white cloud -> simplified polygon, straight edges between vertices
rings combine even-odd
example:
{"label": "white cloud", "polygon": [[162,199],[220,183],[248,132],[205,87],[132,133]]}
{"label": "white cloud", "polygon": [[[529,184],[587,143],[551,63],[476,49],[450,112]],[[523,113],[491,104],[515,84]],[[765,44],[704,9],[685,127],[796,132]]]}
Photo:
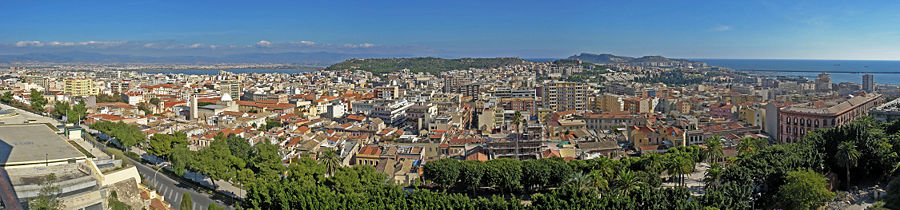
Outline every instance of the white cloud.
{"label": "white cloud", "polygon": [[347,44],[343,45],[344,47],[351,48],[365,48],[374,47],[375,45],[376,44],[367,43],[364,43],[360,44]]}
{"label": "white cloud", "polygon": [[272,43],[268,41],[264,40],[259,40],[261,41],[257,42],[257,46],[266,47],[272,46],[271,45]]}
{"label": "white cloud", "polygon": [[305,41],[300,41],[299,44],[304,45],[315,45],[316,43],[317,42],[307,41],[303,40]]}
{"label": "white cloud", "polygon": [[40,47],[44,45],[44,44],[39,41],[20,41],[16,42],[15,46],[20,47],[26,47],[31,46]]}
{"label": "white cloud", "polygon": [[710,29],[712,31],[727,31],[732,29],[731,26],[723,25],[718,25]]}
{"label": "white cloud", "polygon": [[189,48],[201,48],[205,46],[205,44],[197,43],[190,45]]}

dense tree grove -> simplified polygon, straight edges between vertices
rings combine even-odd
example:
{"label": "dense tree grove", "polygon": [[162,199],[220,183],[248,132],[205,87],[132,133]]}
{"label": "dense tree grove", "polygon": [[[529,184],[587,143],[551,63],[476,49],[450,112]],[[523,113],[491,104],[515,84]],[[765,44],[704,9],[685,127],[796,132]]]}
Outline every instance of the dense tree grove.
{"label": "dense tree grove", "polygon": [[[769,144],[764,140],[744,139],[737,145],[738,157],[725,158],[712,140],[713,148],[696,146],[672,148],[666,154],[648,154],[616,160],[604,158],[566,161],[556,158],[519,161],[508,159],[497,159],[484,162],[446,159],[425,163],[423,171],[424,186],[436,186],[434,190],[420,187],[403,189],[369,166],[339,167],[330,177],[326,166],[310,159],[304,158],[289,165],[283,176],[273,173],[248,172],[249,178],[243,181],[248,191],[247,208],[276,209],[329,208],[340,209],[362,206],[369,208],[452,208],[492,209],[497,208],[572,209],[689,209],[708,208],[731,209],[770,208],[815,208],[832,199],[833,193],[826,188],[829,182],[824,174],[833,174],[844,182],[848,166],[855,180],[884,181],[894,177],[893,170],[897,163],[900,123],[877,123],[866,118],[839,128],[813,131],[799,143]],[[712,165],[704,177],[705,195],[692,197],[687,188],[681,187],[684,175],[693,173],[695,164],[706,161]],[[840,148],[842,144],[853,144],[860,154],[856,164],[848,164],[837,156],[844,153]],[[898,196],[900,181],[893,181],[889,196]],[[661,187],[665,179],[677,187]],[[897,205],[888,200],[884,206]],[[525,199],[531,202],[522,202],[518,199]]]}
{"label": "dense tree grove", "polygon": [[125,122],[117,122],[102,121],[93,123],[88,127],[99,131],[112,137],[117,139],[121,143],[123,148],[129,148],[137,144],[146,142],[146,137],[137,126],[124,123]]}
{"label": "dense tree grove", "polygon": [[[169,159],[177,171],[190,170],[209,175],[214,179],[232,181],[245,188],[247,199],[240,205],[253,209],[309,209],[386,208],[390,209],[433,208],[500,209],[569,209],[573,208],[612,209],[686,209],[709,208],[732,209],[769,208],[815,208],[834,197],[825,186],[846,183],[846,175],[851,173],[855,184],[888,181],[900,172],[897,153],[900,148],[900,121],[892,123],[877,123],[867,117],[838,128],[812,131],[798,143],[771,144],[759,139],[743,139],[737,146],[738,156],[725,158],[718,137],[712,137],[705,147],[695,146],[671,148],[664,154],[648,154],[616,160],[604,158],[565,161],[558,158],[530,160],[496,159],[483,162],[445,159],[424,163],[422,184],[404,188],[370,166],[341,167],[333,150],[318,153],[319,161],[304,156],[286,165],[281,161],[278,147],[264,141],[252,146],[243,137],[217,135],[210,146],[195,152],[187,149],[184,134],[157,134],[151,138],[149,152]],[[705,194],[693,197],[684,185],[684,178],[695,171],[696,163],[706,162],[711,165],[704,175]],[[128,130],[122,123],[99,122],[91,126],[103,132]],[[889,198],[900,197],[900,182],[896,179],[888,186]],[[896,207],[898,203],[886,199],[885,207]],[[673,187],[662,187],[663,182],[670,182]],[[833,176],[838,180],[828,180],[825,175]]]}

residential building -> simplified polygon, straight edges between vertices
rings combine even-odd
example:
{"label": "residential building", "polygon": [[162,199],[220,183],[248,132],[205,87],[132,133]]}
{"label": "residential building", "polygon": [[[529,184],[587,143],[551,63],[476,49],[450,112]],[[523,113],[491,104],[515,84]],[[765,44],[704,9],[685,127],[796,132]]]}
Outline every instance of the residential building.
{"label": "residential building", "polygon": [[820,128],[830,128],[840,126],[851,122],[867,114],[872,109],[883,102],[882,94],[874,93],[870,93],[852,97],[820,101],[810,102],[788,106],[780,109],[779,114],[779,122],[780,128],[778,141],[786,143],[791,142],[797,142],[805,136],[808,131],[814,130]]}

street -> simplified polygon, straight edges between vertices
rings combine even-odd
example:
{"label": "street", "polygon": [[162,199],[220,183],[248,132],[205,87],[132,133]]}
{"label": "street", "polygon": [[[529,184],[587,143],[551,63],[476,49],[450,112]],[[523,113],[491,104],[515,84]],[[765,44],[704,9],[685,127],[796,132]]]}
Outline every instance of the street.
{"label": "street", "polygon": [[151,182],[156,191],[163,195],[165,199],[164,200],[170,203],[174,209],[179,209],[181,200],[184,192],[188,192],[191,196],[193,205],[192,210],[203,210],[207,209],[210,203],[215,202],[217,205],[225,207],[225,209],[235,209],[219,200],[214,200],[210,198],[211,195],[198,192],[192,189],[186,184],[182,184],[170,178],[161,172],[154,177],[156,170],[139,162],[134,161],[129,159],[137,168],[139,172],[147,181]]}

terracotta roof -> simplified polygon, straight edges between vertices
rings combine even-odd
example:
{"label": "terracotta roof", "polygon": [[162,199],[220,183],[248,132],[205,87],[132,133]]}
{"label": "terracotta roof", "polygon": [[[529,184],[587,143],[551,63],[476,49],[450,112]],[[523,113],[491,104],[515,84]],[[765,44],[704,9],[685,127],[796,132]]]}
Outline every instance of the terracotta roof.
{"label": "terracotta roof", "polygon": [[363,155],[381,155],[382,151],[380,147],[376,146],[365,145],[362,149],[361,148],[358,154]]}

